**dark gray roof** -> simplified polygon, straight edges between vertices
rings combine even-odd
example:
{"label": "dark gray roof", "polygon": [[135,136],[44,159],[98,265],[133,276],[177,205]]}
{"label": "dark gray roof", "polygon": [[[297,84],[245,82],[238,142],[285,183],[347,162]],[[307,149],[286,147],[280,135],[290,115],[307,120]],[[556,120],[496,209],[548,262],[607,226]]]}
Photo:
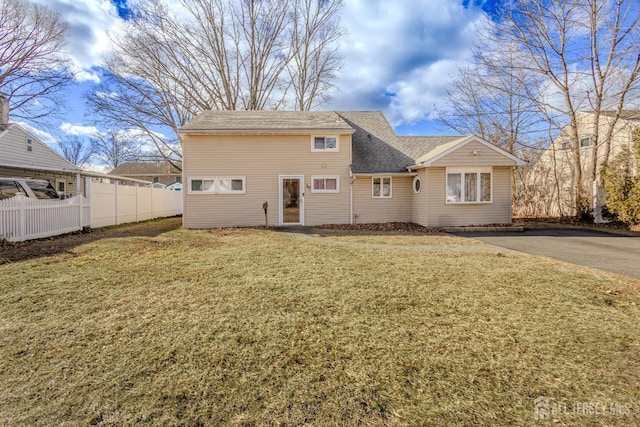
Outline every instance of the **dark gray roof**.
{"label": "dark gray roof", "polygon": [[213,132],[234,132],[253,131],[276,132],[317,131],[343,131],[351,133],[352,129],[334,112],[311,112],[289,111],[214,111],[210,110],[202,112],[181,128],[181,132],[189,133],[202,131]]}
{"label": "dark gray roof", "polygon": [[357,131],[352,135],[353,157],[352,172],[357,173],[390,173],[407,172],[407,167],[414,165],[417,159],[439,146],[461,138],[461,136],[397,136],[383,114],[379,111],[361,111],[359,112],[337,112],[345,121]]}

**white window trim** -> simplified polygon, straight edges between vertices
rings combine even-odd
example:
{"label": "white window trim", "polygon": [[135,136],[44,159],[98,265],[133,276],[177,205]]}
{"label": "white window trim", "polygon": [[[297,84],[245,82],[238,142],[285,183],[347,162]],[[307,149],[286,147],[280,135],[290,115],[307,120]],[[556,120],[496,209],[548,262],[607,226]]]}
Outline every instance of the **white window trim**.
{"label": "white window trim", "polygon": [[[444,182],[445,190],[445,203],[448,205],[456,205],[467,204],[471,205],[476,204],[493,204],[493,192],[494,188],[493,179],[493,167],[479,167],[475,168],[455,167],[447,167],[445,173],[445,178]],[[465,183],[464,174],[480,174],[483,173],[490,173],[490,183],[491,189],[489,201],[464,201],[465,189],[464,187]],[[461,201],[447,201],[448,185],[448,174],[461,174]],[[478,175],[477,184],[477,195],[480,196],[481,192],[481,179]]]}
{"label": "white window trim", "polygon": [[[579,137],[579,148],[582,149],[592,148],[594,144],[593,143],[593,135],[585,135]],[[582,141],[586,139],[588,139],[590,143],[589,144],[589,145],[584,146],[582,145]]]}
{"label": "white window trim", "polygon": [[[371,192],[372,198],[379,199],[387,199],[392,198],[393,190],[393,183],[392,176],[374,176],[371,180]],[[390,191],[388,196],[384,196],[383,193],[382,187],[383,183],[383,179],[385,179],[388,178],[390,183]],[[374,179],[380,179],[380,195],[378,196],[374,195]]]}
{"label": "white window trim", "polygon": [[[340,139],[339,135],[312,135],[311,138],[311,151],[314,152],[339,152],[340,146]],[[320,149],[316,149],[315,146],[315,138],[335,138],[336,140],[336,148],[327,149],[327,148]],[[326,141],[325,144],[326,146]]]}
{"label": "white window trim", "polygon": [[[222,176],[216,178],[215,186],[215,190],[216,194],[246,194],[246,178],[243,176]],[[227,180],[242,180],[242,190],[223,190],[220,186],[220,182]]]}
{"label": "white window trim", "polygon": [[[312,176],[311,179],[311,192],[314,193],[340,193],[340,177],[337,175],[324,175],[320,176]],[[334,190],[320,189],[314,189],[314,180],[316,180],[317,179],[335,179],[336,181],[336,189]]]}
{"label": "white window trim", "polygon": [[[413,193],[416,194],[420,193],[422,189],[422,180],[420,176],[415,176],[413,180],[412,185]],[[419,182],[420,182],[420,187],[416,192],[416,183]]]}
{"label": "white window trim", "polygon": [[[196,176],[192,177],[189,177],[187,183],[187,188],[188,194],[246,194],[246,177],[242,176],[222,176],[218,177],[208,176]],[[236,191],[230,190],[228,191],[220,188],[220,180],[242,180],[243,185],[243,189],[241,191],[237,190]],[[197,191],[192,190],[192,180],[214,180],[213,190],[209,190]]]}

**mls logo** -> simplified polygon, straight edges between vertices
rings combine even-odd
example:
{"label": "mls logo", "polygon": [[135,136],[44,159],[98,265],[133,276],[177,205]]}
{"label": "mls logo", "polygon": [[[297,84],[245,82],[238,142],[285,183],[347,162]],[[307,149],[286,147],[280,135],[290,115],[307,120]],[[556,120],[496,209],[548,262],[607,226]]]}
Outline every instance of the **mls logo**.
{"label": "mls logo", "polygon": [[546,396],[540,396],[534,400],[534,420],[546,420],[550,419],[549,400]]}

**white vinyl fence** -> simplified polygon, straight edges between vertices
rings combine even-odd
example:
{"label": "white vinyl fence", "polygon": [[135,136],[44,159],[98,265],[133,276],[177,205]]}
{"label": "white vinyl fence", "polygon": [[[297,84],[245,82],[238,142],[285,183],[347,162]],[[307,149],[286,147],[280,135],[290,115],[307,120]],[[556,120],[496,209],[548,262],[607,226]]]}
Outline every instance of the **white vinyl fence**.
{"label": "white vinyl fence", "polygon": [[13,242],[48,237],[80,230],[85,227],[94,228],[131,222],[136,222],[161,217],[168,217],[182,214],[182,192],[165,189],[93,182],[86,179],[86,191],[88,198],[77,196],[63,200],[42,200],[28,198],[20,194],[14,197],[0,201],[0,238]]}

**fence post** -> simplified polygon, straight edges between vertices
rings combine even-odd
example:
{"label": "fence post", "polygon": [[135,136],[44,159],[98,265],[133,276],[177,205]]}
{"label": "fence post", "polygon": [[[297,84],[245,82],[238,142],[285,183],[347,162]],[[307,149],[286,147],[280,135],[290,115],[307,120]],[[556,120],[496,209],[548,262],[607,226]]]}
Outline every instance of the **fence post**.
{"label": "fence post", "polygon": [[17,193],[15,196],[18,207],[18,213],[19,211],[18,219],[19,223],[17,241],[24,241],[26,236],[26,199],[27,199],[25,195],[21,193]]}
{"label": "fence post", "polygon": [[118,187],[119,183],[116,179],[114,189],[115,209],[115,225],[119,225],[119,221],[118,202]]}
{"label": "fence post", "polygon": [[89,207],[89,212],[88,216],[89,224],[90,227],[93,226],[93,222],[92,215],[93,214],[92,205],[91,200],[92,202],[91,193],[92,189],[91,182],[91,178],[87,177],[85,177],[85,194],[88,201]]}
{"label": "fence post", "polygon": [[82,202],[81,183],[81,178],[80,173],[76,173],[76,196],[78,199],[78,230],[82,230],[83,227],[82,222],[82,213],[83,206]]}
{"label": "fence post", "polygon": [[135,208],[136,212],[135,219],[136,217],[136,222],[138,222],[140,221],[139,216],[139,185],[137,182],[135,185]]}

